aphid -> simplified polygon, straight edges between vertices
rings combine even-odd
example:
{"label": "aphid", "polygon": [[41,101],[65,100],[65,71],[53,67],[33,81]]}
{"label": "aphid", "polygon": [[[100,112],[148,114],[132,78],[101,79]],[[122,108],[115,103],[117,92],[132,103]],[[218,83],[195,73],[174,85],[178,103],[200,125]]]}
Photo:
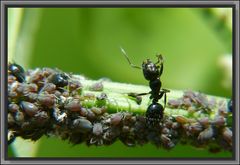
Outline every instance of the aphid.
{"label": "aphid", "polygon": [[68,84],[69,86],[69,90],[72,91],[77,90],[82,87],[82,84],[78,81],[73,80],[68,82],[70,83]]}
{"label": "aphid", "polygon": [[18,88],[16,90],[17,92],[25,96],[26,96],[30,93],[36,93],[38,90],[38,86],[36,84],[32,83],[29,84],[23,83],[21,84],[20,84]]}
{"label": "aphid", "polygon": [[226,119],[222,116],[216,116],[213,122],[217,127],[220,127],[225,125],[225,121]]}
{"label": "aphid", "polygon": [[19,111],[19,106],[17,104],[13,103],[12,103],[8,105],[8,111],[12,113],[15,113]]}
{"label": "aphid", "polygon": [[52,94],[42,93],[38,95],[37,100],[42,106],[47,106],[45,107],[51,108],[53,107],[56,101],[56,96]]}
{"label": "aphid", "polygon": [[120,124],[121,120],[123,119],[123,115],[121,113],[117,113],[113,115],[110,119],[110,124],[116,126],[119,124]]}
{"label": "aphid", "polygon": [[72,112],[80,111],[81,109],[81,105],[79,100],[77,99],[72,99],[74,100],[69,100],[65,106],[63,107],[66,109]]}
{"label": "aphid", "polygon": [[64,87],[68,85],[68,76],[62,73],[58,73],[54,74],[50,76],[49,76],[48,80],[49,82],[54,84],[58,87]]}
{"label": "aphid", "polygon": [[38,127],[40,127],[44,125],[49,119],[49,117],[46,111],[37,111],[39,112],[34,115],[34,120],[36,123],[37,125],[38,123]]}
{"label": "aphid", "polygon": [[29,116],[34,116],[38,111],[38,107],[34,104],[29,102],[23,101],[21,101],[20,104],[20,106],[25,113]]}
{"label": "aphid", "polygon": [[99,115],[102,114],[101,108],[96,107],[92,107],[91,110],[95,115]]}
{"label": "aphid", "polygon": [[202,141],[206,141],[211,139],[211,137],[212,139],[214,135],[214,131],[212,127],[213,126],[209,126],[209,127],[205,129],[199,134],[198,139],[198,140]]}
{"label": "aphid", "polygon": [[177,122],[181,124],[185,124],[189,122],[189,120],[183,116],[176,116],[175,118]]}
{"label": "aphid", "polygon": [[175,146],[175,144],[171,141],[172,140],[165,135],[166,134],[161,134],[161,138],[160,136],[163,146],[167,148],[171,148]]}
{"label": "aphid", "polygon": [[168,102],[169,107],[174,108],[178,108],[182,103],[183,102],[179,99],[170,99]]}
{"label": "aphid", "polygon": [[209,126],[210,122],[208,117],[205,117],[198,120],[198,121],[203,127],[207,128]]}
{"label": "aphid", "polygon": [[75,119],[72,124],[73,129],[77,132],[86,133],[91,131],[93,127],[92,123],[88,120],[82,117],[78,117],[80,118]]}
{"label": "aphid", "polygon": [[20,125],[24,122],[24,116],[23,112],[19,111],[14,114],[14,118],[17,124]]}
{"label": "aphid", "polygon": [[8,84],[11,84],[16,81],[16,77],[12,75],[8,75]]}
{"label": "aphid", "polygon": [[231,147],[232,145],[232,132],[228,127],[224,127],[222,131],[223,137],[226,142],[227,140],[227,142]]}
{"label": "aphid", "polygon": [[15,76],[19,82],[25,82],[25,72],[23,68],[19,65],[15,63],[10,63],[8,67],[8,69],[9,73]]}
{"label": "aphid", "polygon": [[[149,85],[151,89],[151,91],[147,93],[142,93],[135,95],[138,96],[149,94],[151,94],[149,99],[152,99],[152,104],[149,105],[146,112],[147,123],[151,125],[157,124],[158,123],[162,120],[164,111],[166,104],[166,93],[170,92],[169,90],[165,89],[161,89],[162,85],[160,78],[162,74],[163,70],[163,58],[161,54],[156,55],[158,59],[157,63],[153,63],[150,59],[143,61],[142,66],[137,66],[131,63],[131,62],[125,51],[121,48],[121,50],[131,67],[135,68],[142,69],[145,79],[149,81]],[[161,99],[164,95],[164,108],[161,104],[157,103],[159,99]]]}
{"label": "aphid", "polygon": [[46,92],[50,94],[55,92],[56,86],[55,84],[51,83],[45,83],[45,84],[41,89],[39,92],[40,93]]}
{"label": "aphid", "polygon": [[8,127],[14,125],[15,123],[13,115],[10,113],[8,113]]}
{"label": "aphid", "polygon": [[39,68],[35,69],[35,70],[30,72],[29,78],[29,82],[38,84],[39,85],[43,85],[43,81],[44,77],[42,70],[41,70]]}
{"label": "aphid", "polygon": [[100,82],[97,82],[93,84],[90,86],[90,90],[95,91],[103,91],[103,84],[100,80]]}
{"label": "aphid", "polygon": [[195,134],[193,133],[197,133],[201,131],[202,131],[203,128],[202,127],[200,123],[196,122],[195,123],[191,123],[188,128],[188,130],[189,132]]}

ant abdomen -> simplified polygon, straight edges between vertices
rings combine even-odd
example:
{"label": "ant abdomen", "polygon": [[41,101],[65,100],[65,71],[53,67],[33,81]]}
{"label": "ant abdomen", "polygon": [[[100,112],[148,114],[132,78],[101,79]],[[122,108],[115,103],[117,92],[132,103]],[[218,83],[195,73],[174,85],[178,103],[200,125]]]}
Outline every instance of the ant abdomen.
{"label": "ant abdomen", "polygon": [[149,105],[147,109],[146,114],[147,123],[151,125],[153,125],[160,122],[161,121],[163,117],[163,113],[164,109],[162,105],[158,103],[153,103]]}

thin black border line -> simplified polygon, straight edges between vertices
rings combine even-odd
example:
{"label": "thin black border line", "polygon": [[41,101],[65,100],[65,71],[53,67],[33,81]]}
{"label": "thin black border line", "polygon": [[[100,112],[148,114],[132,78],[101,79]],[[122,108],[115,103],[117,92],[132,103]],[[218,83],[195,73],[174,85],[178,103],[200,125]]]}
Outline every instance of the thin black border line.
{"label": "thin black border line", "polygon": [[[233,30],[232,35],[233,33],[232,40],[233,40],[232,45],[233,59],[235,59],[236,58],[235,53],[235,42],[234,44],[235,38],[235,17],[236,11],[234,7],[236,6],[234,5],[229,5],[233,7],[232,8],[233,16],[232,15],[233,23],[232,21],[233,26]],[[4,31],[5,30],[6,33],[4,35],[3,33],[5,41],[7,41],[7,24],[6,22],[7,18],[7,11],[8,7],[10,7],[13,5],[5,5],[5,21],[4,21],[6,24],[4,25],[5,27]],[[150,158],[152,160],[170,160],[168,159],[181,160],[186,158],[159,158],[153,159],[155,158]],[[74,160],[72,159],[80,160],[84,160],[85,158],[71,158],[67,157],[67,159],[65,158],[61,158],[55,157],[60,160],[62,159],[67,160],[69,159]],[[117,160],[114,158],[106,158],[108,159],[102,158],[98,158],[98,157],[95,159],[99,160]],[[231,158],[225,159],[227,158],[215,158],[210,160],[232,160]],[[36,160],[39,158],[20,158],[20,160],[27,160],[32,159]],[[56,158],[47,158],[43,157],[39,159],[41,160],[42,159],[49,160],[53,160]],[[149,158],[142,158],[137,158],[137,160],[149,160]],[[8,49],[4,49],[4,52],[6,55],[8,57],[7,50]],[[234,97],[236,96],[235,94],[234,85],[233,87],[233,93]],[[134,160],[131,158],[124,158],[122,159],[129,160]],[[233,83],[235,83],[235,75],[234,73],[233,79]],[[91,159],[93,159],[95,158],[89,157],[86,158],[87,160]],[[234,151],[234,160],[236,160],[236,155]],[[235,70],[235,65],[233,65],[233,73]],[[7,48],[7,42],[5,42],[5,48]],[[4,64],[7,64],[7,58],[6,58],[4,59],[6,63]],[[5,76],[3,81],[8,82],[5,80],[7,80]],[[13,160],[15,159],[10,158],[12,159],[5,159],[8,160]],[[195,158],[190,158],[191,160],[195,160]],[[5,94],[6,94],[7,94],[7,90],[5,90]],[[5,115],[5,119],[7,119],[7,115]],[[202,159],[200,158],[196,158],[196,160]],[[6,104],[5,105],[5,108],[7,108],[7,104]],[[195,5],[200,8],[198,4]],[[6,76],[7,75],[7,71],[5,71]],[[208,157],[207,159],[203,159],[209,161]],[[59,5],[56,5],[56,7],[59,7]],[[7,87],[7,83],[4,86]],[[6,99],[6,97],[5,98],[5,104],[6,103]],[[234,122],[235,124],[235,116],[234,118]],[[19,158],[15,158],[16,161],[16,159],[19,160]],[[142,6],[145,8],[146,8],[144,5]],[[91,4],[90,7],[93,7]],[[234,129],[235,129],[235,125],[234,124]],[[234,104],[234,108],[235,110],[235,106]],[[80,5],[81,7],[83,6],[81,5]],[[6,150],[8,149],[6,148],[5,148]],[[190,6],[192,7],[191,4]],[[234,113],[233,116],[235,113],[234,111]],[[6,130],[5,133],[7,130],[6,128]],[[235,142],[235,137],[234,140]],[[189,6],[188,4],[187,6]],[[6,89],[8,88],[4,88]],[[207,5],[206,6],[207,8]],[[6,123],[6,120],[5,121]],[[5,137],[6,139],[6,136]],[[6,144],[6,141],[5,142]],[[6,155],[6,152],[5,153]]]}
{"label": "thin black border line", "polygon": [[[5,10],[5,20],[6,20],[5,28],[5,32],[6,32],[4,37],[5,39],[6,42],[7,40],[8,29],[7,25],[8,23],[6,22],[7,21],[8,13],[8,5],[6,5]],[[91,157],[71,158],[65,157],[67,158],[56,158],[62,160],[61,159],[67,160],[70,159],[70,160],[75,159],[87,160],[91,159],[95,159],[99,160],[99,158],[98,157]],[[19,158],[13,157],[15,158],[9,158],[7,153],[5,150],[6,157],[5,155],[6,160],[26,160],[30,160],[35,159],[36,161],[36,158],[27,158],[21,157],[23,158]],[[6,59],[5,57],[5,64],[7,64],[8,54],[7,48],[8,44],[9,43],[5,42],[6,47],[5,47],[4,51],[7,57]],[[232,158],[210,158],[210,160],[216,160],[214,159],[221,160],[232,160]],[[124,159],[133,160],[133,159],[148,160],[149,158],[121,158],[120,159]],[[168,159],[170,158],[150,158],[152,161],[153,160],[170,160]],[[40,160],[42,159],[47,160],[51,160],[55,159],[55,158],[41,157]],[[102,160],[107,160],[111,159],[114,160],[119,159],[119,158],[104,158],[100,158]],[[190,158],[191,159],[195,159],[197,160],[201,159],[205,160],[208,159],[209,162],[209,158]],[[183,157],[181,158],[171,158],[170,159],[173,159],[178,160],[187,159],[185,158]],[[7,113],[5,113],[5,125],[7,122]],[[5,129],[5,139],[8,139],[7,138],[7,129]],[[236,156],[235,152],[233,152],[234,154],[233,158],[235,161],[235,156]],[[233,48],[235,47],[233,43],[232,44],[233,49],[232,51],[236,50]],[[8,96],[7,95],[7,90],[5,90],[5,96]],[[234,10],[236,8],[231,8],[233,9],[232,12],[235,13]],[[7,89],[7,83],[5,85],[5,89]],[[7,69],[5,72],[5,75],[7,75]],[[5,78],[4,81],[7,82],[6,76]],[[7,104],[5,104],[5,108],[7,109]],[[7,103],[6,97],[5,98],[5,103]],[[235,20],[232,16],[232,18],[234,21],[235,23]],[[7,146],[5,149],[8,151]],[[235,35],[233,35],[234,37],[235,39]],[[232,23],[234,24],[233,21]],[[233,36],[232,39],[233,40]],[[234,75],[233,77],[235,77]],[[5,141],[6,144],[6,140]],[[235,140],[233,141],[235,142]],[[232,145],[234,146],[236,145]],[[37,159],[39,159],[38,157]],[[234,14],[233,15],[234,17]],[[234,117],[234,114],[233,115]],[[235,123],[235,120],[234,121]]]}
{"label": "thin black border line", "polygon": [[[6,66],[7,68],[8,64],[7,66],[8,60],[8,10],[7,6],[5,7],[4,8],[5,19],[4,24],[5,22],[4,27],[4,34],[3,32],[4,37],[3,37],[5,41],[4,56],[6,58],[3,59],[5,63],[4,64],[5,69],[6,67],[5,73],[4,80],[5,84],[6,82],[5,87],[5,95],[4,100],[5,104],[4,107],[6,111],[8,109],[7,104],[8,100],[7,99],[8,95],[7,88],[8,90],[8,85],[7,76],[8,74]],[[8,147],[7,141],[8,131],[7,129],[8,125],[7,118],[8,120],[7,115],[7,113],[4,114],[5,118],[5,127],[6,125],[5,130],[5,146],[7,146],[5,149],[4,157],[7,158],[8,158]]]}
{"label": "thin black border line", "polygon": [[[236,77],[235,78],[236,61],[236,55],[237,57],[236,51],[236,47],[235,43],[236,39],[236,21],[236,8],[232,8],[232,98],[231,98],[233,103],[232,118],[234,124],[232,126],[232,130],[234,130],[233,135],[233,140],[232,145],[233,151],[236,151],[236,123],[237,125],[236,120],[236,105],[235,107],[236,100],[235,83]],[[233,156],[235,160],[236,158],[236,152],[233,152]]]}

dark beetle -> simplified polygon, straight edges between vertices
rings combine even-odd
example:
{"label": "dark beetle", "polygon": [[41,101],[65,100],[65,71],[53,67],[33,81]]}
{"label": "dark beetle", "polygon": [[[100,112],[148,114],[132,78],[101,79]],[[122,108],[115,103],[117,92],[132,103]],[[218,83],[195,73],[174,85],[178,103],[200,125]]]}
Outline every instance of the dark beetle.
{"label": "dark beetle", "polygon": [[9,63],[8,68],[8,72],[14,76],[16,77],[17,81],[21,82],[25,82],[25,72],[23,68],[19,65],[15,63]]}
{"label": "dark beetle", "polygon": [[[142,67],[137,66],[131,63],[127,55],[123,49],[121,49],[126,58],[131,66],[131,67],[135,68],[142,69],[145,79],[149,81],[149,86],[151,89],[151,91],[147,93],[134,94],[136,95],[134,96],[139,96],[143,95],[150,94],[150,99],[152,99],[152,103],[148,106],[146,113],[147,123],[151,125],[153,125],[159,123],[163,117],[163,113],[166,105],[166,93],[171,91],[165,89],[161,89],[162,84],[160,78],[161,74],[162,76],[163,68],[163,58],[161,54],[157,55],[158,61],[155,63],[154,63],[149,59],[145,60],[142,64]],[[160,103],[159,105],[158,100],[162,98],[163,96],[164,94],[164,108]]]}
{"label": "dark beetle", "polygon": [[64,87],[68,85],[68,78],[65,74],[61,73],[55,73],[57,74],[53,74],[49,79],[49,82],[54,84],[58,87]]}

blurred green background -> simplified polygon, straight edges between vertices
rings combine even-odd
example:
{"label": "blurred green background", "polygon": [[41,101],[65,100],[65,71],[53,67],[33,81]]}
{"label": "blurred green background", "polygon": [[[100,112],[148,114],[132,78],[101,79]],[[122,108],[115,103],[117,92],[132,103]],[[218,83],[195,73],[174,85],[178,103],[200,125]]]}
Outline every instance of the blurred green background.
{"label": "blurred green background", "polygon": [[[189,89],[203,92],[207,94],[226,97],[231,97],[232,91],[232,72],[231,68],[232,48],[232,43],[231,8],[127,8],[28,8],[24,9],[16,8],[8,8],[8,55],[9,61],[14,61],[22,65],[27,69],[39,67],[56,67],[64,71],[84,75],[91,79],[99,79],[103,77],[109,78],[113,81],[128,83],[148,85],[148,82],[144,78],[141,70],[133,69],[130,67],[120,51],[120,46],[125,50],[133,63],[140,66],[144,60],[149,58],[156,62],[156,53],[163,54],[165,61],[163,74],[161,78],[164,88],[182,90]],[[205,149],[197,149],[190,146],[177,145],[173,150],[169,151],[158,149],[154,146],[150,144],[141,147],[129,148],[118,142],[113,145],[106,147],[87,147],[85,144],[74,146],[55,138],[44,138],[35,143],[28,142],[18,139],[9,150],[9,156],[59,157],[205,157],[211,158],[218,157],[230,157],[233,155],[229,152],[223,152],[215,154],[210,153]]]}

